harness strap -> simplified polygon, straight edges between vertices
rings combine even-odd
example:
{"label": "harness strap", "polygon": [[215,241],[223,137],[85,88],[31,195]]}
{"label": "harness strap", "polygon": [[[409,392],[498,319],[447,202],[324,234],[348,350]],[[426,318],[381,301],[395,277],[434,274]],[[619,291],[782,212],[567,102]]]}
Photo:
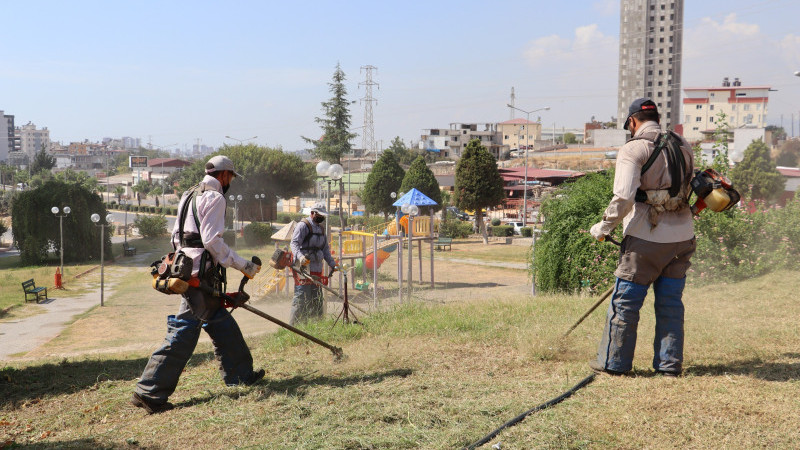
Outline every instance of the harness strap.
{"label": "harness strap", "polygon": [[[685,177],[686,179],[686,162],[679,144],[680,140],[671,130],[660,134],[653,140],[643,137],[630,138],[629,142],[635,140],[646,140],[654,144],[654,149],[647,161],[642,167],[640,175],[642,175],[648,171],[662,151],[666,151],[667,163],[668,169],[670,173],[672,181],[670,188],[668,189],[670,197],[675,197],[682,193]],[[638,188],[635,197],[636,202],[648,203],[648,192]]]}

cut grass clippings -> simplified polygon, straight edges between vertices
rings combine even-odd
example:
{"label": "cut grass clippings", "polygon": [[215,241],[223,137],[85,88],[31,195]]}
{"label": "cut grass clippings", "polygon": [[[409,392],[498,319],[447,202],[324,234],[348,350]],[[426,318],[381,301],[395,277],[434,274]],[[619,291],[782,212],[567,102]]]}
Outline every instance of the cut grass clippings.
{"label": "cut grass clippings", "polygon": [[[257,366],[267,369],[265,380],[251,387],[224,387],[209,344],[199,345],[171,399],[178,409],[150,417],[128,404],[130,394],[149,356],[148,352],[118,353],[58,360],[12,363],[0,370],[0,442],[45,447],[184,448],[188,442],[199,448],[458,448],[476,441],[516,415],[565,391],[589,373],[586,362],[593,357],[602,327],[604,308],[599,308],[564,341],[559,337],[595,299],[589,298],[542,296],[441,305],[407,304],[362,318],[363,326],[319,322],[304,329],[344,349],[347,359],[335,364],[329,351],[284,331],[249,341]],[[712,285],[686,289],[686,362],[684,378],[655,377],[650,367],[654,324],[651,299],[642,310],[634,377],[601,376],[565,402],[534,415],[492,440],[507,448],[791,448],[800,439],[798,407],[800,354],[796,351],[800,336],[796,322],[800,309],[794,294],[800,287],[797,277],[785,272],[733,285]]]}

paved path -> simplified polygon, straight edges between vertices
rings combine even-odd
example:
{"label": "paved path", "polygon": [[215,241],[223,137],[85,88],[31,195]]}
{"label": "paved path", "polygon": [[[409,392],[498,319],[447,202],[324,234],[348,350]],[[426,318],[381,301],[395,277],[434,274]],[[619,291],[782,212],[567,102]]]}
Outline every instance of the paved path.
{"label": "paved path", "polygon": [[[28,352],[47,342],[60,334],[68,323],[77,315],[85,312],[100,303],[100,289],[76,298],[59,297],[60,291],[51,289],[48,293],[50,298],[47,302],[40,303],[39,306],[45,309],[44,313],[20,319],[0,322],[0,360],[9,360],[11,355]],[[107,285],[104,293],[108,295],[112,293]]]}

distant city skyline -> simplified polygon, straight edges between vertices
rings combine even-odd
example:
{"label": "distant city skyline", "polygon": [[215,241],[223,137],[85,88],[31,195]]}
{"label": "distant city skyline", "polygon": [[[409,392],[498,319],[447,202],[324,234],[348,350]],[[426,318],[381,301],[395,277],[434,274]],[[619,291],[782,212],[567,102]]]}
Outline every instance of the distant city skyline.
{"label": "distant city skyline", "polygon": [[[206,1],[114,3],[81,0],[74,2],[16,2],[3,5],[7,16],[0,56],[0,109],[14,116],[17,125],[29,122],[49,129],[51,141],[68,142],[130,136],[157,147],[190,148],[197,144],[215,147],[258,136],[253,142],[293,151],[308,148],[300,136],[319,137],[320,129],[314,118],[322,115],[321,103],[331,97],[327,88],[337,62],[345,72],[354,133],[364,124],[360,66],[376,65],[373,115],[377,145],[385,149],[396,135],[408,142],[419,140],[423,129],[445,128],[454,122],[501,122],[508,119],[511,87],[515,87],[515,105],[527,111],[547,106],[552,109],[538,113],[544,128],[579,127],[593,117],[607,122],[617,115],[617,97],[620,1],[604,0],[556,5],[521,1],[479,2],[407,2],[400,5],[360,1],[337,4],[315,1],[297,4],[246,1],[227,5]],[[800,69],[800,34],[794,22],[800,10],[796,1],[710,0],[685,4],[682,87],[718,86],[724,77],[739,77],[745,85],[771,85],[768,124],[782,124],[791,133],[791,114],[796,124],[795,135],[800,133],[800,80],[793,73]]]}

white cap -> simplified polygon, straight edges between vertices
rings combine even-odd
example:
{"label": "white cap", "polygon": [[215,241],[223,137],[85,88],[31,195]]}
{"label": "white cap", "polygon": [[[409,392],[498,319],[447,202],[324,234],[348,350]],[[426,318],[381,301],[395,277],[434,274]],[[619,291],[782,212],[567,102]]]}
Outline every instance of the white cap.
{"label": "white cap", "polygon": [[218,155],[213,157],[206,163],[205,168],[205,172],[208,174],[219,171],[230,171],[236,176],[240,177],[241,175],[235,171],[233,163],[227,156],[222,155]]}
{"label": "white cap", "polygon": [[325,206],[322,202],[318,202],[313,205],[311,209],[311,212],[315,212],[323,216],[328,216],[328,214],[327,210]]}

